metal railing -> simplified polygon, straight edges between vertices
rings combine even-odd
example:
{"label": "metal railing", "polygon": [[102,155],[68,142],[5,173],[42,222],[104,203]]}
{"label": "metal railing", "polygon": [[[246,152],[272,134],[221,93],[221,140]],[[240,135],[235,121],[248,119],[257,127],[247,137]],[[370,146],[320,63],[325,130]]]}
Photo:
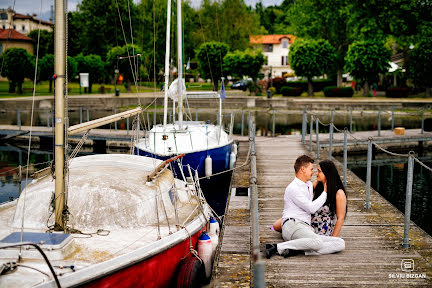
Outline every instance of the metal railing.
{"label": "metal railing", "polygon": [[[417,158],[412,150],[407,154],[400,154],[389,151],[382,147],[374,141],[373,137],[369,137],[367,141],[367,160],[366,185],[366,191],[364,207],[366,209],[371,209],[370,190],[371,192],[371,170],[373,159],[373,149],[374,145],[376,148],[389,155],[397,157],[406,157],[408,161],[407,179],[404,218],[404,236],[402,242],[402,248],[410,248],[409,237],[411,210],[411,204],[413,188],[414,168],[414,162],[416,162],[428,170],[432,172],[432,168],[427,166]],[[327,124],[321,122],[317,116],[311,114],[310,127],[310,151],[312,151],[313,120],[315,116],[316,130],[316,158],[320,159],[319,128],[319,123],[326,126],[329,126],[329,150],[328,159],[331,160],[332,156],[333,129],[339,132],[344,132],[343,164],[343,184],[347,186],[347,140],[348,136],[353,137],[355,145],[356,144],[362,141],[355,137],[351,131],[350,132],[346,126],[343,130],[338,129],[334,124],[333,121]],[[304,109],[302,137],[303,144],[305,144],[305,140],[307,123],[305,123],[307,120],[306,110]],[[424,134],[424,107],[422,107],[421,112],[422,117],[421,126],[421,134]],[[378,111],[378,137],[380,136],[381,116],[381,108]],[[352,130],[352,107],[350,110],[350,130]],[[392,129],[394,129],[394,109],[392,109]],[[333,112],[331,117],[333,120]]]}

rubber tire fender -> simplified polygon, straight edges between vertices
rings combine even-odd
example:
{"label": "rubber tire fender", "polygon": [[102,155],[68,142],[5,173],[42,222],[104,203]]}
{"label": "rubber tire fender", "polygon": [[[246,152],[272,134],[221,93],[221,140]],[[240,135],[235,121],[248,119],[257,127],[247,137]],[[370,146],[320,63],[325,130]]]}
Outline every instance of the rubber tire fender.
{"label": "rubber tire fender", "polygon": [[201,287],[205,282],[206,275],[205,274],[205,268],[203,263],[196,257],[186,257],[180,261],[177,268],[174,287],[181,288],[190,288]]}

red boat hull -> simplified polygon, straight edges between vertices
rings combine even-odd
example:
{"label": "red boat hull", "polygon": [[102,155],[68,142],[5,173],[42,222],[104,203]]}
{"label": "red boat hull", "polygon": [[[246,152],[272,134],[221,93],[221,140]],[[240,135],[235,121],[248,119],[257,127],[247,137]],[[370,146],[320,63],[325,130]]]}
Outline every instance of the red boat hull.
{"label": "red boat hull", "polygon": [[[86,287],[134,287],[169,287],[176,271],[179,262],[186,256],[191,257],[189,253],[190,242],[189,238],[182,242],[150,258],[144,260],[131,266],[115,272],[102,278],[96,279],[90,283],[83,285]],[[203,229],[191,236],[192,246],[196,249],[196,244]]]}

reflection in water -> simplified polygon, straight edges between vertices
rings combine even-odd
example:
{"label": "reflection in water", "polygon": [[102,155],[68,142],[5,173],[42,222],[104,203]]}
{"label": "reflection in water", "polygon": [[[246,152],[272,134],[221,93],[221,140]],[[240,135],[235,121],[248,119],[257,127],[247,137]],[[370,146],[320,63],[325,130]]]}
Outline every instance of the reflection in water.
{"label": "reflection in water", "polygon": [[[408,167],[407,160],[400,159],[397,163],[392,163],[395,157],[379,154],[379,159],[376,161],[381,164],[372,164],[371,179],[371,186],[377,191],[386,199],[404,213],[405,209],[405,203],[407,180],[407,173]],[[432,235],[432,222],[429,220],[432,219],[432,172],[415,163],[414,166],[412,196],[411,219],[413,221],[430,235]],[[348,168],[364,181],[366,181],[366,152],[364,157],[355,157],[356,162],[348,154]],[[432,153],[428,151],[425,156],[421,158],[421,161],[432,168]],[[386,158],[390,163],[385,163]],[[342,162],[344,159],[337,159]]]}

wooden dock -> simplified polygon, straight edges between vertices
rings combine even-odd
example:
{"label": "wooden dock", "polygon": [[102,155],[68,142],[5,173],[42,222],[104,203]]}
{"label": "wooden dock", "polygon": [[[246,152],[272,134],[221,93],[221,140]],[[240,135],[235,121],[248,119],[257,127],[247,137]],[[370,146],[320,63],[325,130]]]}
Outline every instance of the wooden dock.
{"label": "wooden dock", "polygon": [[[313,256],[297,256],[286,259],[280,256],[273,256],[270,260],[265,259],[265,275],[266,287],[405,287],[409,286],[422,287],[432,287],[432,237],[412,223],[410,230],[411,248],[402,250],[401,245],[403,234],[403,214],[371,188],[371,209],[364,209],[365,195],[365,183],[349,171],[347,188],[348,200],[348,214],[340,235],[346,242],[346,248],[343,252],[329,255]],[[294,178],[294,161],[300,154],[308,154],[308,147],[301,144],[301,137],[297,135],[271,138],[267,137],[256,137],[256,146],[258,178],[259,223],[261,251],[266,243],[277,243],[283,241],[280,233],[270,230],[269,226],[282,215],[284,189]],[[251,283],[251,251],[249,198],[232,194],[226,212],[220,248],[220,254],[214,268],[213,287],[249,287]],[[236,188],[248,184],[240,180],[248,177],[247,171],[233,173],[243,175],[233,179],[232,186]],[[239,158],[244,157],[248,142],[240,142]],[[414,263],[414,269],[402,271],[401,263]],[[337,162],[338,170],[342,170],[341,164]],[[321,160],[328,156],[322,153]]]}

